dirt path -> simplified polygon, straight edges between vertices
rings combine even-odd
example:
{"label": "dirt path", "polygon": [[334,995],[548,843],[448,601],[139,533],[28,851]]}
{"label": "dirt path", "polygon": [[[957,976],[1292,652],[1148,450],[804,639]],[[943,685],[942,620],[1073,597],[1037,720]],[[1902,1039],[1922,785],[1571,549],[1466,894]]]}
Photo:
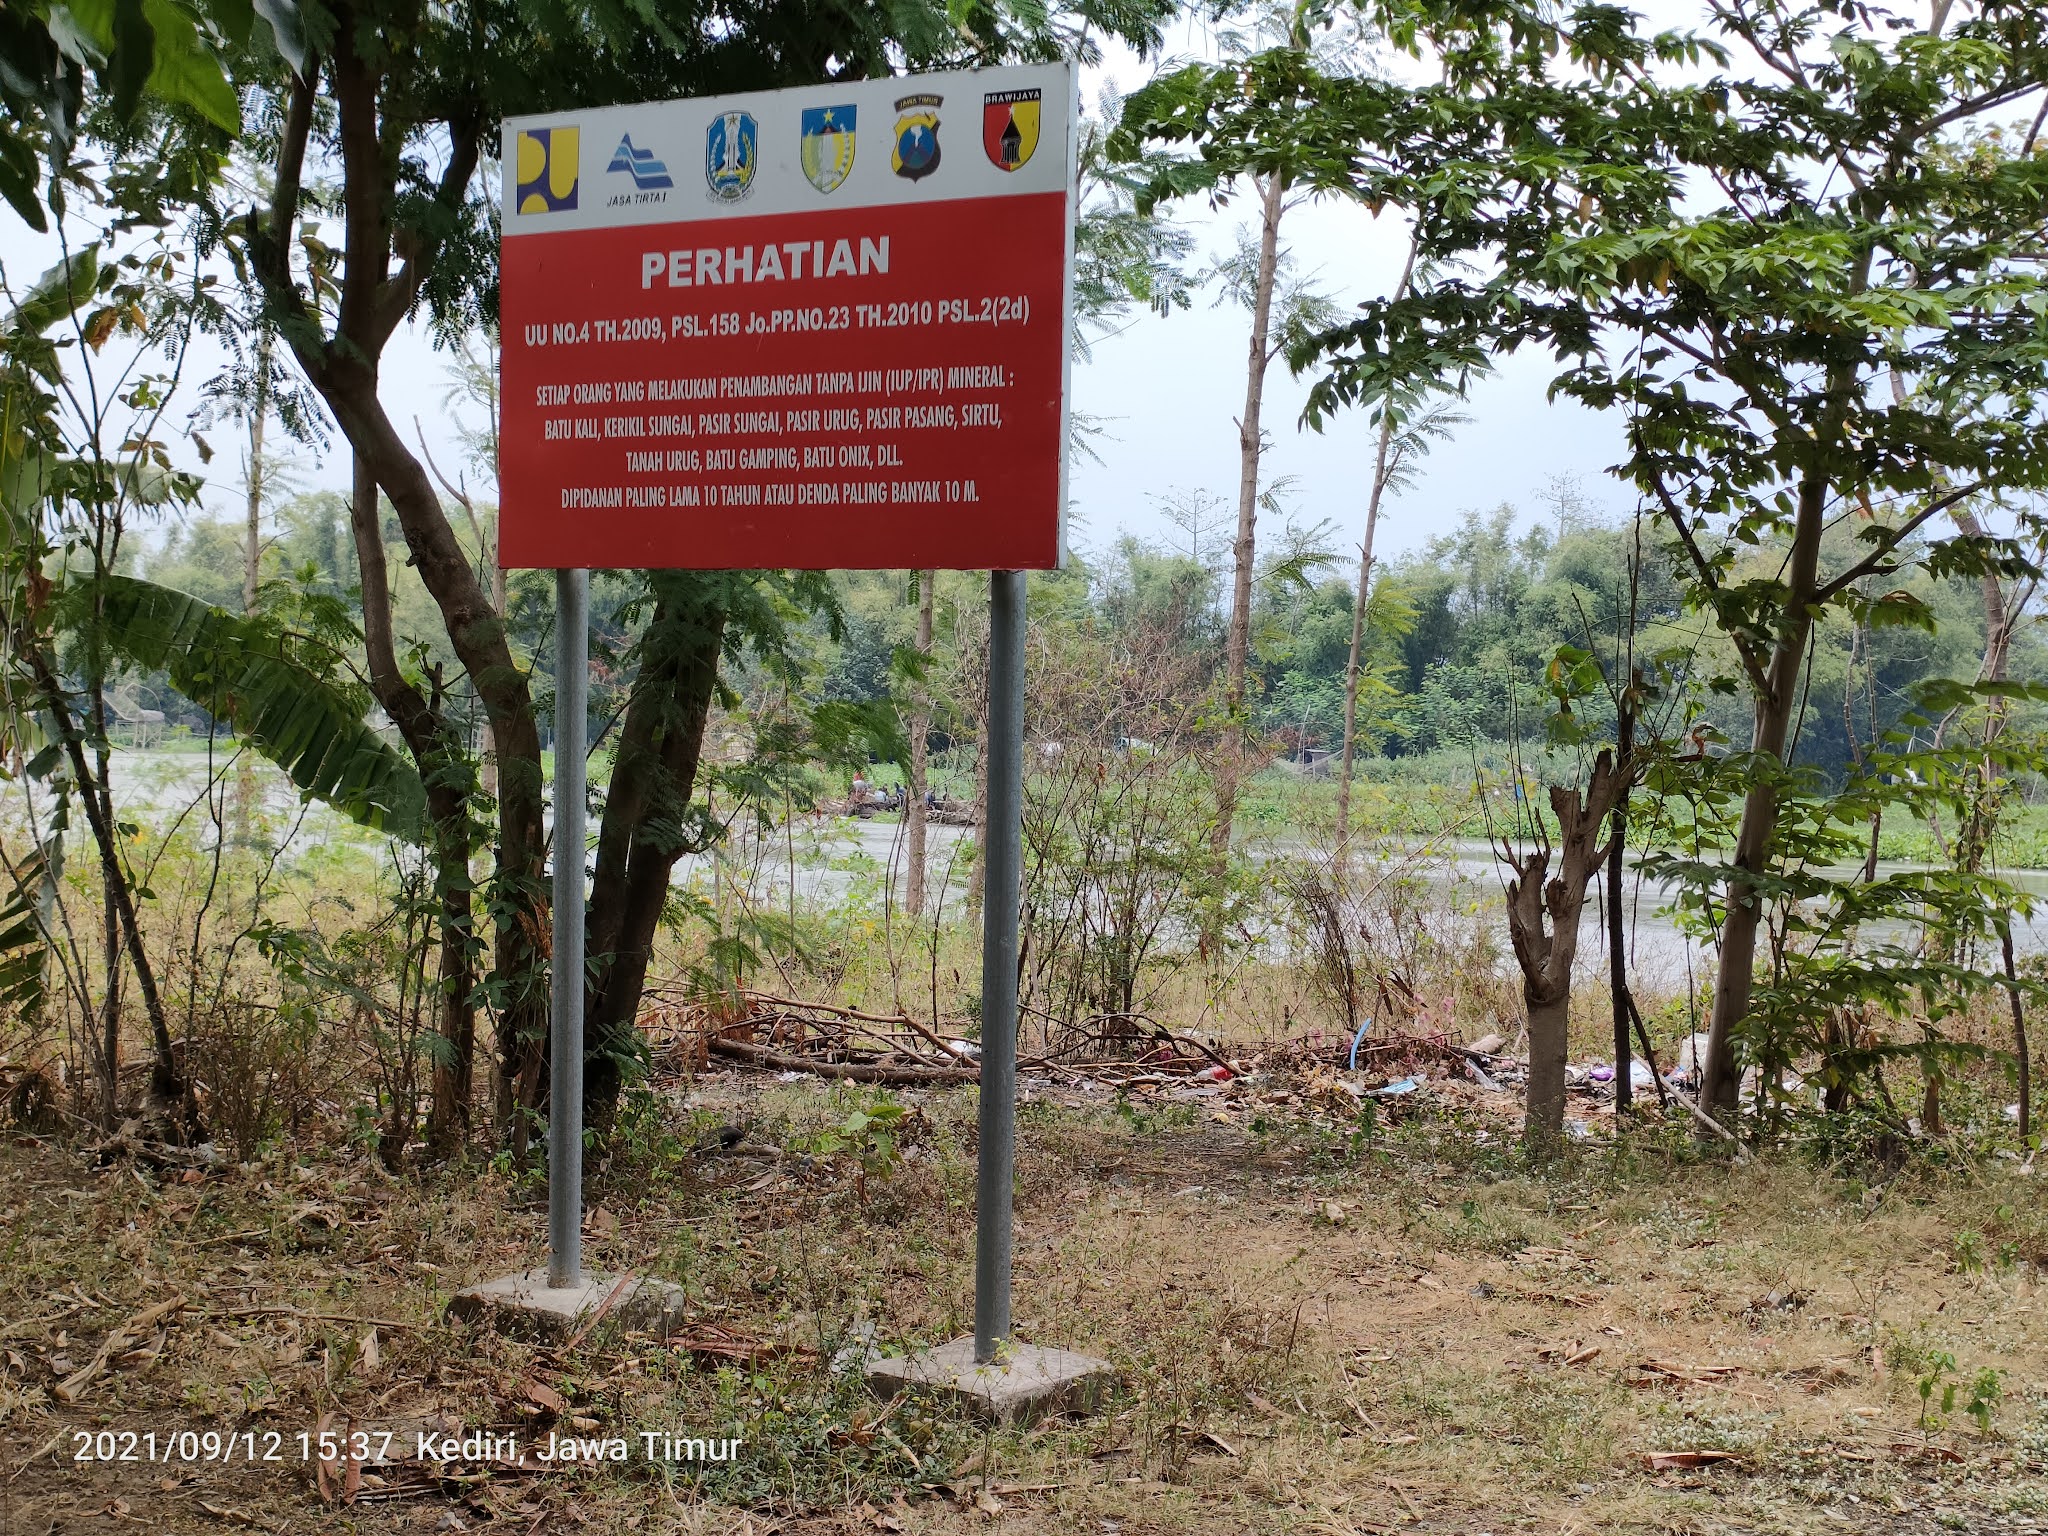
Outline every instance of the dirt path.
{"label": "dirt path", "polygon": [[[2048,1352],[2038,1292],[2048,1221],[2037,1185],[1999,1165],[1972,1179],[1903,1176],[1881,1190],[1788,1164],[1735,1170],[1683,1161],[1684,1141],[1588,1153],[1568,1176],[1535,1182],[1460,1124],[1421,1119],[1357,1143],[1345,1128],[1300,1122],[1252,1133],[1191,1110],[1030,1105],[1024,1115],[1017,1260],[1018,1334],[1107,1356],[1119,1369],[1118,1394],[1095,1419],[991,1436],[913,1401],[884,1412],[831,1359],[868,1336],[885,1349],[953,1336],[968,1327],[972,1212],[972,1102],[957,1093],[921,1097],[897,1165],[857,1180],[851,1155],[821,1140],[846,1109],[818,1086],[716,1075],[696,1085],[690,1116],[647,1126],[593,1185],[592,1262],[664,1274],[692,1297],[685,1347],[606,1333],[566,1359],[435,1323],[445,1296],[473,1277],[537,1261],[538,1189],[491,1172],[397,1183],[338,1153],[195,1177],[119,1165],[96,1172],[55,1146],[13,1144],[0,1163],[0,1533],[223,1530],[841,1532],[1591,1532],[2048,1531]],[[530,1454],[551,1435],[628,1442],[626,1463],[542,1470]],[[367,1464],[315,1475],[322,1427],[374,1435]],[[646,1452],[667,1437],[741,1440],[731,1463],[693,1463]],[[464,1430],[512,1437],[529,1460],[472,1456],[434,1460]],[[706,1131],[746,1115],[747,1136],[723,1154],[693,1150]]]}

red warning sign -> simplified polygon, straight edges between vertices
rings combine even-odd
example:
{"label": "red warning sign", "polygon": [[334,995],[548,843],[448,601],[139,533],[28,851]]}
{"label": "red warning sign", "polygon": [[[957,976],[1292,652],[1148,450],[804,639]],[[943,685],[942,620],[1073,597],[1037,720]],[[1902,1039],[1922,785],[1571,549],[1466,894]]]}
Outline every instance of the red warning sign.
{"label": "red warning sign", "polygon": [[502,290],[501,550],[508,567],[1046,569],[1060,560],[1069,347],[1071,75],[1062,65],[868,82],[714,100],[607,109],[507,123]]}

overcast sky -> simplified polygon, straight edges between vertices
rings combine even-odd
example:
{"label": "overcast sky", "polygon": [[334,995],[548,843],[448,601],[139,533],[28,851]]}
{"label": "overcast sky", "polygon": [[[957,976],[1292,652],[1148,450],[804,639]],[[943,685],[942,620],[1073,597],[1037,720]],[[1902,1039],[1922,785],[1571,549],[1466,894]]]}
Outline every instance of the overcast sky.
{"label": "overcast sky", "polygon": [[[1204,491],[1234,508],[1238,472],[1236,423],[1244,398],[1248,315],[1203,293],[1192,308],[1163,318],[1141,313],[1116,334],[1099,340],[1073,375],[1074,407],[1097,420],[1096,461],[1078,461],[1071,472],[1071,541],[1083,550],[1104,548],[1123,531],[1162,540],[1175,532],[1159,511],[1159,500]],[[1424,463],[1414,488],[1383,511],[1380,551],[1391,556],[1450,529],[1462,512],[1510,502],[1534,514],[1551,479],[1574,475],[1591,504],[1625,511],[1624,494],[1602,471],[1620,456],[1616,424],[1570,405],[1545,402],[1546,362],[1534,355],[1505,360],[1498,374],[1477,384],[1465,409],[1471,420]],[[1320,434],[1298,425],[1310,378],[1295,379],[1280,361],[1269,374],[1264,418],[1271,441],[1264,479],[1290,478],[1289,510],[1305,524],[1328,519],[1353,547],[1361,534],[1373,439],[1363,416],[1336,419]],[[1327,201],[1297,206],[1288,216],[1282,234],[1302,273],[1347,304],[1383,292],[1398,275],[1406,232],[1392,216],[1376,221],[1357,205]],[[383,390],[391,415],[411,441],[416,419],[438,461],[450,471],[463,460],[451,415],[448,358],[434,349],[423,325],[396,336],[383,366]],[[1229,250],[1256,210],[1241,197],[1218,211],[1196,202],[1175,211],[1198,235],[1198,267]],[[207,433],[214,447],[205,505],[222,515],[239,516],[241,453],[237,430],[225,423]],[[11,214],[0,214],[0,257],[17,289],[55,259],[52,245],[29,234]],[[303,456],[293,478],[299,488],[348,488],[346,456],[331,447],[324,460]],[[1084,81],[1083,100],[1094,101],[1105,82],[1127,90],[1141,83],[1152,66],[1123,54]],[[186,380],[196,383],[219,371],[226,358],[217,346],[200,345],[187,364]],[[1183,55],[1208,49],[1201,35],[1185,29],[1170,40],[1170,52]]]}
{"label": "overcast sky", "polygon": [[[1071,471],[1074,544],[1097,548],[1125,529],[1157,539],[1173,532],[1157,511],[1157,497],[1192,490],[1208,490],[1235,507],[1239,469],[1237,426],[1244,404],[1249,316],[1238,306],[1215,307],[1204,296],[1194,308],[1162,318],[1147,314],[1093,348],[1093,359],[1074,371],[1074,405],[1100,419],[1099,462],[1082,461]],[[1498,373],[1477,383],[1462,411],[1471,419],[1421,464],[1413,489],[1383,508],[1379,548],[1384,556],[1410,549],[1453,526],[1461,512],[1509,502],[1529,512],[1537,507],[1549,480],[1575,475],[1589,503],[1625,510],[1624,491],[1602,473],[1621,456],[1617,424],[1569,403],[1545,402],[1552,370],[1543,357],[1528,354],[1503,360]],[[1305,524],[1329,519],[1354,543],[1361,535],[1376,438],[1363,413],[1334,418],[1320,433],[1298,424],[1313,376],[1294,378],[1281,361],[1269,373],[1263,417],[1271,442],[1261,474],[1268,483],[1289,476],[1290,507]],[[1352,303],[1382,293],[1398,279],[1407,233],[1391,219],[1379,223],[1353,204],[1323,203],[1297,208],[1283,222],[1283,237],[1304,270],[1335,296]],[[1228,250],[1249,209],[1240,201],[1214,215],[1201,208],[1200,233],[1212,256]]]}

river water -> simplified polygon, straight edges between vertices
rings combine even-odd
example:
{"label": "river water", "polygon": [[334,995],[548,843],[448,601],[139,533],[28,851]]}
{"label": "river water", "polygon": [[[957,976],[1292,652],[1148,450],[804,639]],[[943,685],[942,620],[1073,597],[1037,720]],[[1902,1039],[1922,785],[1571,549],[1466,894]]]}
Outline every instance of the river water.
{"label": "river water", "polygon": [[[815,909],[854,903],[877,911],[902,901],[907,853],[900,819],[805,816],[764,830],[740,825],[716,855],[691,855],[678,862],[673,883],[709,894],[732,883],[759,909],[804,908]],[[1498,921],[1506,874],[1484,842],[1468,840],[1371,849],[1360,854],[1369,867],[1405,883],[1424,923],[1445,925]],[[159,830],[179,815],[204,828],[206,789],[232,773],[225,750],[210,763],[203,752],[123,749],[115,753],[116,796],[124,813]],[[1625,882],[1631,969],[1651,990],[1685,990],[1711,966],[1711,948],[1681,930],[1670,914],[1675,891],[1633,869]],[[341,840],[381,853],[385,842],[320,804],[301,808],[295,788],[266,762],[256,765],[265,819],[287,839],[287,855]],[[971,850],[965,828],[933,824],[927,828],[927,890],[943,915],[956,915],[964,901]],[[2024,889],[2042,899],[2040,916],[2015,920],[2015,947],[2027,952],[2048,949],[2048,870],[2006,872]],[[1587,901],[1578,960],[1582,971],[1605,973],[1604,879]],[[1306,843],[1267,839],[1247,845],[1255,860],[1314,856]],[[20,781],[0,789],[0,813],[16,836],[26,821]],[[1255,934],[1284,947],[1279,924]],[[1872,924],[1864,933],[1873,940],[1900,936]],[[1906,872],[1916,866],[1885,862],[1880,873]]]}

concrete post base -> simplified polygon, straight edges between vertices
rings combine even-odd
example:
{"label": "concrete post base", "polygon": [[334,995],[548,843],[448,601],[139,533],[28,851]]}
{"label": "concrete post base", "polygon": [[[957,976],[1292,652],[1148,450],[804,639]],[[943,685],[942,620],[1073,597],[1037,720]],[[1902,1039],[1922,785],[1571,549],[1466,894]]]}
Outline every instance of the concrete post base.
{"label": "concrete post base", "polygon": [[1012,1342],[995,1362],[976,1365],[972,1337],[957,1339],[907,1357],[872,1360],[867,1369],[867,1384],[878,1396],[889,1397],[910,1387],[934,1393],[984,1420],[1002,1424],[1027,1424],[1050,1415],[1091,1412],[1115,1376],[1108,1362],[1075,1352]]}
{"label": "concrete post base", "polygon": [[[446,1312],[452,1320],[480,1322],[498,1332],[554,1343],[571,1336],[603,1305],[619,1282],[615,1276],[586,1271],[578,1286],[550,1288],[545,1268],[527,1272],[497,1277],[466,1288],[451,1299]],[[679,1288],[662,1281],[642,1277],[631,1279],[600,1321],[633,1331],[665,1333],[681,1322],[684,1296]]]}

